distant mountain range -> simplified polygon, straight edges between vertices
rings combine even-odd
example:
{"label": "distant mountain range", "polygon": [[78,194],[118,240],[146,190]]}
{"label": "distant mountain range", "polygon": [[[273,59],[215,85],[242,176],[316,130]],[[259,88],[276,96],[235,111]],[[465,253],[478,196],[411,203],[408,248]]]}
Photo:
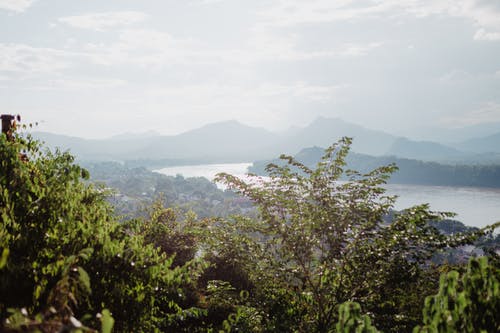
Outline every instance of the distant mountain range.
{"label": "distant mountain range", "polygon": [[[406,184],[432,185],[437,186],[464,186],[483,187],[500,188],[500,164],[496,165],[457,165],[441,164],[434,162],[426,162],[419,160],[395,157],[396,156],[382,156],[378,157],[356,153],[350,153],[345,160],[347,164],[346,168],[358,171],[362,173],[367,173],[379,167],[394,163],[398,166],[398,170],[392,174],[389,180],[389,183]],[[323,148],[317,147],[313,147],[303,149],[295,155],[296,160],[313,169],[321,159],[325,152]],[[284,165],[285,161],[278,159],[255,161],[248,171],[258,175],[267,175],[265,168],[270,163],[278,165]]]}
{"label": "distant mountain range", "polygon": [[500,130],[495,134],[447,145],[430,141],[416,141],[375,130],[370,129],[335,118],[319,118],[303,128],[294,128],[281,133],[274,133],[264,129],[247,126],[236,121],[229,121],[210,124],[178,135],[162,136],[155,133],[133,134],[124,134],[106,139],[92,140],[35,131],[34,136],[44,141],[52,148],[58,147],[63,150],[69,150],[81,160],[94,161],[110,160],[121,161],[135,161],[139,164],[163,164],[163,166],[183,164],[245,162],[273,158],[282,153],[293,154],[304,148],[314,146],[326,147],[345,135],[353,138],[352,152],[376,156],[392,156],[404,158],[451,163],[500,163]]}
{"label": "distant mountain range", "polygon": [[434,126],[430,126],[422,128],[418,128],[418,132],[404,133],[403,136],[407,136],[413,138],[419,138],[419,140],[428,140],[452,145],[458,142],[462,142],[477,138],[493,135],[500,132],[500,122],[489,122],[458,128],[443,128]]}
{"label": "distant mountain range", "polygon": [[490,135],[471,139],[460,143],[455,146],[465,151],[471,152],[482,153],[496,152],[500,152],[500,132]]}
{"label": "distant mountain range", "polygon": [[450,160],[460,158],[467,154],[454,148],[445,145],[430,141],[413,141],[406,138],[396,138],[393,142],[389,150],[384,155],[396,156],[403,158],[410,158],[428,161],[439,161]]}

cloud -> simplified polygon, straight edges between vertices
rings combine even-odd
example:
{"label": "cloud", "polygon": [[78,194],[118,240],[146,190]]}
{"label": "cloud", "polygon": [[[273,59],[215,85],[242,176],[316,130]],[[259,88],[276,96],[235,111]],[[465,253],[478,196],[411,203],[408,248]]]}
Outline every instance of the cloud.
{"label": "cloud", "polygon": [[367,43],[351,43],[343,44],[340,49],[339,48],[338,54],[344,56],[355,56],[353,57],[361,56],[366,54],[373,49],[377,48],[383,45],[385,43],[379,42],[371,42]]}
{"label": "cloud", "polygon": [[257,33],[251,41],[236,48],[226,47],[215,47],[203,41],[191,38],[178,38],[167,32],[148,29],[127,29],[120,32],[118,40],[111,43],[91,43],[84,45],[83,51],[95,64],[109,66],[133,65],[144,68],[159,68],[177,65],[188,65],[192,66],[205,65],[247,66],[261,62],[291,61],[289,62],[326,58],[357,57],[362,56],[384,44],[380,42],[354,43],[344,43],[328,49],[318,50],[302,50],[297,46],[294,38],[289,36],[274,36]]}
{"label": "cloud", "polygon": [[467,82],[474,77],[473,76],[472,74],[466,71],[457,69],[454,69],[439,77],[438,80],[441,83],[446,84],[450,84]]}
{"label": "cloud", "polygon": [[147,14],[137,11],[121,11],[117,12],[93,13],[74,16],[70,16],[59,18],[58,21],[73,27],[97,31],[104,31],[104,30],[116,27],[121,27],[144,21],[148,16]]}
{"label": "cloud", "polygon": [[84,90],[98,89],[102,89],[115,88],[123,86],[127,83],[125,80],[116,79],[98,78],[80,78],[72,76],[65,78],[60,78],[44,80],[43,83],[35,84],[33,88],[35,90],[42,90],[46,91],[50,90],[63,91],[75,91],[80,92]]}
{"label": "cloud", "polygon": [[479,124],[495,122],[500,122],[500,104],[496,102],[485,102],[482,106],[475,110],[456,116],[445,117],[440,121],[443,123],[455,127],[460,127]]}
{"label": "cloud", "polygon": [[8,44],[0,43],[0,72],[32,74],[37,73],[52,73],[68,67],[70,64],[68,57],[73,54],[61,50],[50,48],[40,48],[34,47],[24,44]]}
{"label": "cloud", "polygon": [[348,8],[352,1],[350,0],[341,0],[337,1],[321,0],[302,1],[298,0],[279,0],[273,5],[261,11],[260,14],[264,24],[272,26],[290,26],[302,24],[321,23],[347,20],[366,15],[374,10],[372,6],[359,7],[356,9]]}
{"label": "cloud", "polygon": [[118,40],[111,43],[90,43],[85,45],[83,50],[94,64],[109,66],[133,65],[142,68],[146,68],[150,67],[155,68],[180,64],[190,64],[188,65],[221,63],[220,54],[216,51],[210,51],[208,46],[198,41],[191,39],[176,38],[166,32],[147,29],[128,29],[120,32]]}
{"label": "cloud", "polygon": [[215,4],[219,4],[226,1],[227,0],[197,0],[192,2],[193,4],[210,5]]}
{"label": "cloud", "polygon": [[474,38],[476,40],[492,41],[496,41],[500,40],[500,31],[496,32],[488,32],[481,28],[475,33]]}
{"label": "cloud", "polygon": [[161,112],[158,110],[168,110],[168,115],[175,118],[177,123],[182,127],[185,121],[185,128],[190,128],[218,120],[236,118],[251,125],[276,127],[290,125],[288,114],[299,105],[308,105],[312,110],[315,106],[335,103],[336,100],[347,86],[343,85],[317,85],[305,82],[296,82],[287,84],[259,82],[248,83],[248,82],[225,83],[210,82],[201,84],[189,84],[174,86],[155,87],[142,92],[137,92],[135,104],[143,110],[151,110],[151,112]]}
{"label": "cloud", "polygon": [[19,12],[23,12],[32,5],[35,1],[36,0],[0,0],[0,9],[3,9],[8,11]]}
{"label": "cloud", "polygon": [[298,0],[279,0],[275,4],[260,11],[261,25],[269,27],[289,27],[298,25],[315,24],[331,22],[354,21],[365,19],[399,19],[408,15],[418,18],[424,18],[432,16],[444,16],[461,18],[470,20],[478,29],[473,39],[482,40],[500,40],[500,9],[494,0],[368,0],[364,6],[359,6],[359,0],[340,0],[336,1],[326,0],[312,0],[308,1]]}
{"label": "cloud", "polygon": [[199,98],[215,99],[220,98],[222,99],[235,97],[238,99],[256,99],[286,97],[300,98],[315,101],[322,101],[334,98],[339,92],[339,90],[348,87],[345,85],[312,85],[305,82],[296,82],[292,84],[264,83],[259,83],[245,86],[239,85],[231,85],[211,83],[195,85],[187,85],[179,87],[166,87],[150,91],[150,96],[177,97],[191,99],[195,94]]}
{"label": "cloud", "polygon": [[39,48],[23,44],[4,44],[0,43],[0,81],[8,81],[12,85],[16,81],[20,82],[24,88],[36,90],[56,90],[65,91],[72,90],[77,91],[81,90],[114,88],[125,85],[127,81],[111,78],[85,77],[81,77],[77,75],[64,73],[66,69],[74,68],[81,65],[86,61],[90,61],[90,56],[83,52],[72,52],[64,50],[49,48]]}

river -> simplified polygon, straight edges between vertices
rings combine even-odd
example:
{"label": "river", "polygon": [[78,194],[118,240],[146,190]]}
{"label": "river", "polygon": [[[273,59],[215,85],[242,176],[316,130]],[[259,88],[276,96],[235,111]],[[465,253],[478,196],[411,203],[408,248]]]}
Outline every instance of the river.
{"label": "river", "polygon": [[[421,185],[389,184],[387,187],[388,194],[399,196],[394,209],[402,209],[414,205],[424,203],[429,203],[431,210],[440,211],[448,211],[457,213],[456,219],[470,226],[482,227],[500,220],[500,189],[465,187],[431,186]],[[233,163],[229,164],[213,164],[169,167],[160,169],[154,171],[167,175],[174,176],[178,174],[188,177],[204,177],[212,180],[217,173],[226,172],[238,176],[244,176],[251,163]]]}

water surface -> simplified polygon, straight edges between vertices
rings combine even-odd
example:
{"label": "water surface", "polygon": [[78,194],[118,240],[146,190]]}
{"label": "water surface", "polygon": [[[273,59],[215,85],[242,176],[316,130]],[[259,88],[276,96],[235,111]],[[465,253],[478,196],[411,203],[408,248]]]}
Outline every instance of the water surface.
{"label": "water surface", "polygon": [[[432,186],[420,185],[391,184],[386,186],[389,194],[399,196],[394,209],[402,209],[414,205],[424,203],[429,203],[431,210],[438,211],[445,211],[454,212],[458,214],[455,218],[470,226],[482,227],[500,220],[500,189],[465,187]],[[175,176],[179,174],[185,177],[204,177],[210,180],[214,178],[217,173],[226,172],[236,176],[244,176],[248,167],[253,163],[233,163],[229,164],[213,164],[171,167],[160,169],[154,171],[167,175]]]}

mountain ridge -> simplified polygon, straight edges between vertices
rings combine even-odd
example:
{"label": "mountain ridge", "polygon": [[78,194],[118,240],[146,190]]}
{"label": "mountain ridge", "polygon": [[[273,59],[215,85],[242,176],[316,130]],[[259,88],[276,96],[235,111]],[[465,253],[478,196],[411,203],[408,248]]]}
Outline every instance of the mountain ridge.
{"label": "mountain ridge", "polygon": [[[430,141],[417,141],[368,128],[336,118],[319,117],[304,127],[294,128],[284,132],[276,133],[260,127],[249,126],[235,120],[211,123],[176,135],[158,135],[154,133],[123,134],[106,139],[86,139],[43,132],[34,132],[33,135],[47,142],[50,147],[59,147],[64,150],[69,150],[81,160],[167,160],[171,161],[182,160],[200,161],[202,163],[219,163],[244,162],[272,158],[282,153],[292,154],[306,147],[317,146],[327,146],[344,136],[353,137],[352,151],[373,156],[392,155],[407,158],[453,163],[466,161],[480,163],[484,159],[500,162],[500,154],[483,156],[462,150],[458,147]],[[500,139],[495,136],[494,140]]]}

